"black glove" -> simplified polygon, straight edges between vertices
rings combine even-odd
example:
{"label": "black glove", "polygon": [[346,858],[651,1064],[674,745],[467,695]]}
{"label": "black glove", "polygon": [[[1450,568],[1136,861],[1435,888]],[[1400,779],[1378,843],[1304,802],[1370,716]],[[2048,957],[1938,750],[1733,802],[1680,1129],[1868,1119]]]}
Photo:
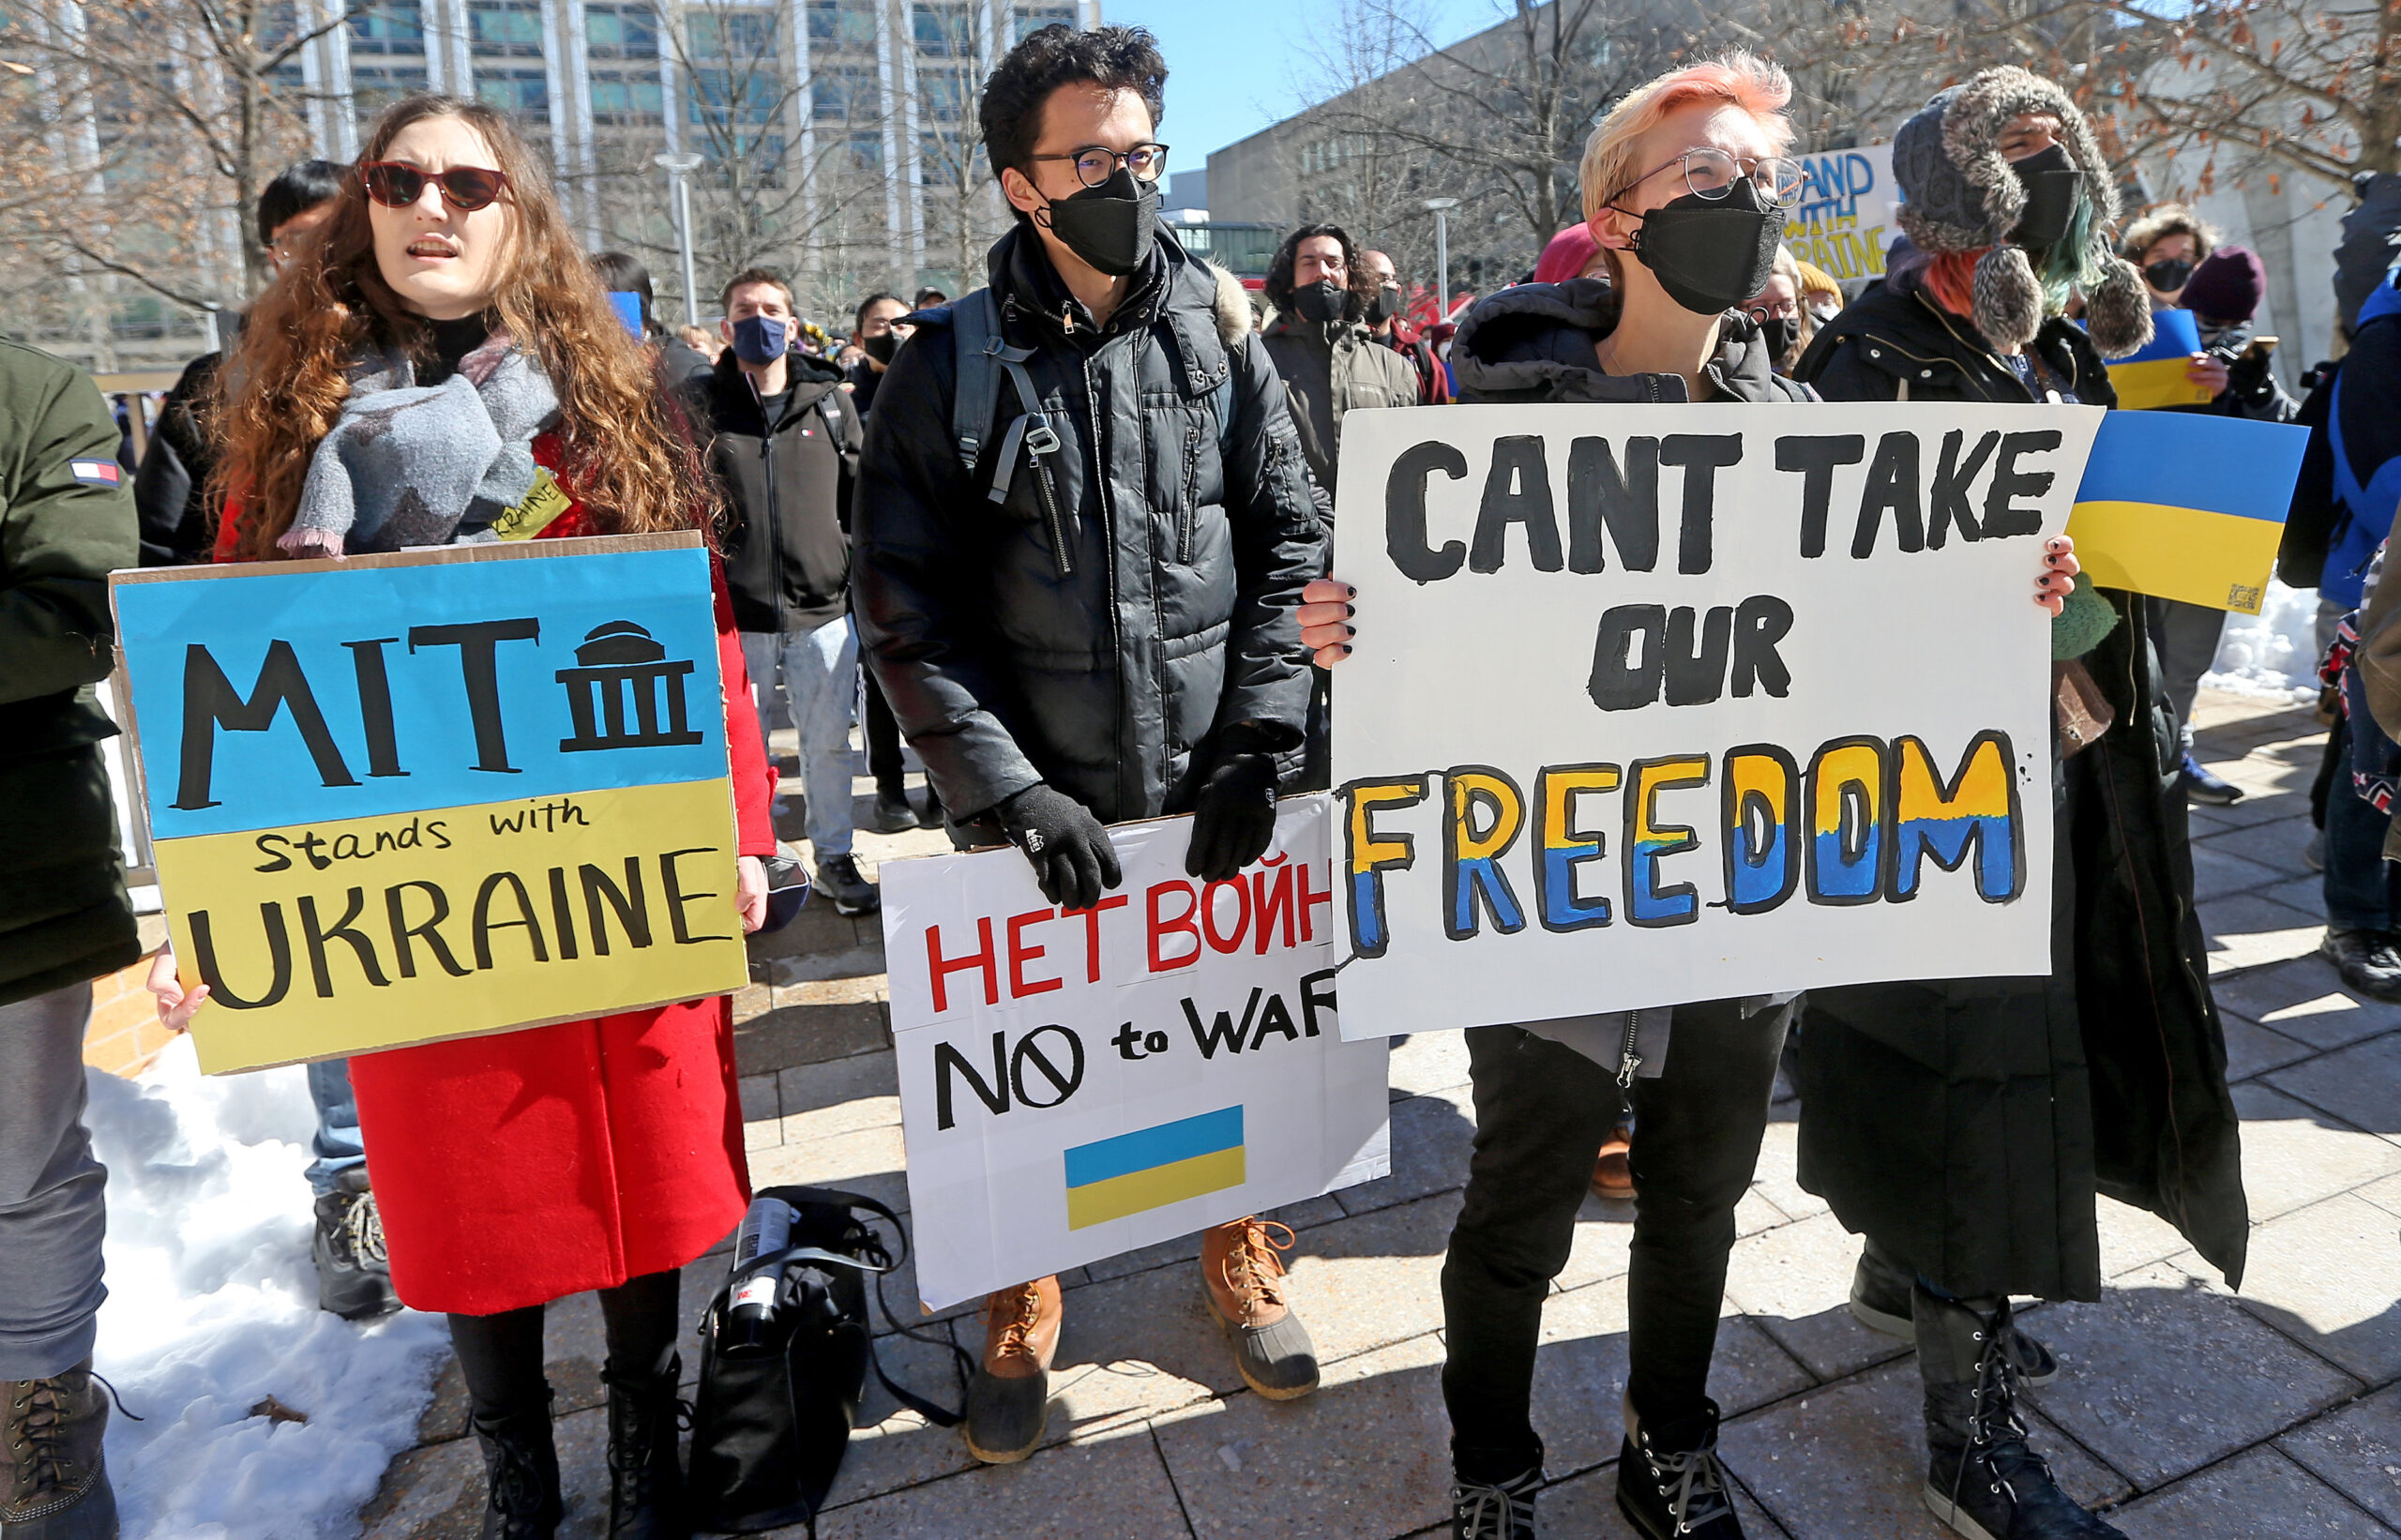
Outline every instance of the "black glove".
{"label": "black glove", "polygon": [[1026,853],[1044,897],[1069,909],[1087,909],[1098,902],[1104,891],[1122,883],[1122,870],[1104,826],[1077,800],[1042,782],[1005,798],[995,810],[1009,839]]}
{"label": "black glove", "polygon": [[1274,838],[1276,817],[1276,770],[1272,757],[1245,744],[1220,755],[1201,787],[1196,803],[1194,826],[1186,862],[1187,873],[1209,881],[1231,880],[1243,868],[1261,857]]}

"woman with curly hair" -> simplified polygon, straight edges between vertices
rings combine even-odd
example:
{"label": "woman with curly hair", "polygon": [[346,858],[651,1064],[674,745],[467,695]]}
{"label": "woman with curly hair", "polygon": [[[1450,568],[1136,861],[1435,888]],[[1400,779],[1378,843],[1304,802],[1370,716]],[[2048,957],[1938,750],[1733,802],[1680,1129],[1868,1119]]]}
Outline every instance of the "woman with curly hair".
{"label": "woman with curly hair", "polygon": [[[375,128],[319,241],[263,298],[224,373],[221,559],[260,560],[492,538],[495,521],[561,500],[527,494],[552,481],[566,503],[536,537],[668,532],[707,526],[711,487],[687,431],[572,238],[544,174],[499,112],[445,97],[412,97]],[[606,1325],[612,1537],[683,1534],[676,1447],[678,1272],[738,1222],[748,1194],[727,1001],[714,997],[611,1017],[354,1056],[352,1075],[398,1295],[414,1308],[447,1311],[490,1478],[484,1540],[550,1537],[564,1509],[543,1363],[543,1307],[566,1294],[597,1289]],[[746,930],[762,921],[772,788],[721,577],[714,596],[742,853],[733,877]],[[182,1026],[208,991],[181,989],[164,957],[152,983],[170,1025]]]}

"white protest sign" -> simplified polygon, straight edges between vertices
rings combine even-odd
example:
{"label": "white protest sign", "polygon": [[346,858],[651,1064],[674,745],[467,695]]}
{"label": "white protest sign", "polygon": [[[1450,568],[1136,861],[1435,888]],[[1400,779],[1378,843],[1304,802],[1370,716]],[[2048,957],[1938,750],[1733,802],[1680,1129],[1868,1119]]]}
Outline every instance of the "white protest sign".
{"label": "white protest sign", "polygon": [[2050,970],[2050,621],[2032,600],[2046,538],[2062,528],[2102,413],[2091,407],[1917,404],[1483,406],[1353,411],[1344,421],[1337,570],[1359,590],[1356,650],[1336,677],[1337,883],[1354,957],[1341,974],[1345,1022],[1376,1034],[1560,1017],[1873,980],[2045,974]]}
{"label": "white protest sign", "polygon": [[1891,144],[1820,152],[1797,158],[1804,170],[1803,200],[1788,213],[1783,241],[1796,259],[1812,264],[1845,284],[1861,283],[1884,272],[1886,250],[1899,233],[1893,215],[1901,198],[1892,171]]}
{"label": "white protest sign", "polygon": [[1063,911],[1042,899],[1024,857],[1013,849],[885,864],[880,872],[919,1292],[933,1308],[1389,1173],[1385,1043],[1342,1041],[1333,1004],[1339,931],[1330,871],[1331,803],[1323,793],[1283,802],[1274,846],[1234,880],[1205,883],[1185,873],[1190,817],[1111,828],[1125,880],[1092,911]]}

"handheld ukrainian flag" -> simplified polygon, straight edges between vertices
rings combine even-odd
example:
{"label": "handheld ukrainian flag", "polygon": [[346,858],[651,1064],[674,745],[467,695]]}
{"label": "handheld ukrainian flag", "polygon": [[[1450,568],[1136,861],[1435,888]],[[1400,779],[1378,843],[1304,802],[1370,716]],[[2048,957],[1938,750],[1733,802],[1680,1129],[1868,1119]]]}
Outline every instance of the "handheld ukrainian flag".
{"label": "handheld ukrainian flag", "polygon": [[1078,1230],[1219,1190],[1242,1185],[1246,1180],[1244,1140],[1244,1109],[1239,1105],[1065,1149],[1065,1168],[1069,1230]]}
{"label": "handheld ukrainian flag", "polygon": [[2211,402],[2211,391],[2193,383],[2185,373],[2191,355],[2202,351],[2194,314],[2182,309],[2154,312],[2154,339],[2132,356],[2107,364],[2107,372],[2121,409],[2138,410]]}
{"label": "handheld ukrainian flag", "polygon": [[2309,434],[2304,428],[2209,415],[2112,413],[2104,415],[2067,526],[2085,575],[2096,584],[2246,613],[2258,613]]}

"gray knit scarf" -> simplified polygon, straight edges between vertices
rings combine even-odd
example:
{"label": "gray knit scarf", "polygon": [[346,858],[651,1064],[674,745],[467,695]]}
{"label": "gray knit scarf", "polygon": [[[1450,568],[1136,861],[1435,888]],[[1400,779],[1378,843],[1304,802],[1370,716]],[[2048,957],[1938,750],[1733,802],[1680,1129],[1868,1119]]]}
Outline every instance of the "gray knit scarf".
{"label": "gray knit scarf", "polygon": [[450,543],[472,512],[485,521],[524,499],[538,479],[530,442],[559,417],[558,400],[537,360],[501,329],[461,360],[457,372],[435,386],[418,386],[407,354],[389,346],[352,367],[350,393],[337,423],[315,449],[292,527],[278,542],[282,550],[305,555],[377,551]]}

